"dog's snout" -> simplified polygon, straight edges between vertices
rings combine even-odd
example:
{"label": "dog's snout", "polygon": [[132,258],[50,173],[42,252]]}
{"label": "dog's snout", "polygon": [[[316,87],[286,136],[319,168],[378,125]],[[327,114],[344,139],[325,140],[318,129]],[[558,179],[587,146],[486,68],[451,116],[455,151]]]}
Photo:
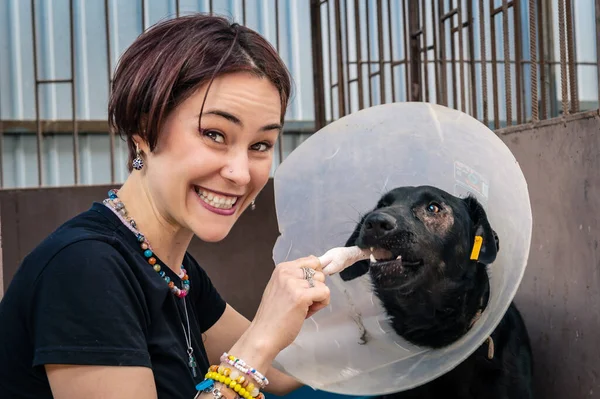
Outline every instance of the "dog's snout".
{"label": "dog's snout", "polygon": [[397,226],[396,220],[391,216],[384,213],[373,213],[365,219],[364,225],[365,233],[378,237],[381,237],[395,230]]}

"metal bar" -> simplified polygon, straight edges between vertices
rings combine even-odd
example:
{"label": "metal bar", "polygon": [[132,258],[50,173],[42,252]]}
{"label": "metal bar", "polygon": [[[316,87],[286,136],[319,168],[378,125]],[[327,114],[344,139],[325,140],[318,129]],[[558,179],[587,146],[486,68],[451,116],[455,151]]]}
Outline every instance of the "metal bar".
{"label": "metal bar", "polygon": [[522,36],[521,27],[522,27],[520,11],[520,2],[514,2],[513,9],[514,32],[515,48],[515,75],[516,97],[517,124],[522,124],[524,120],[524,100],[525,96],[524,85],[522,79],[522,70],[523,66],[522,61]]}
{"label": "metal bar", "polygon": [[336,41],[337,59],[337,81],[339,85],[338,90],[338,107],[339,117],[346,116],[345,97],[344,70],[344,64],[342,43],[343,43],[341,23],[340,0],[335,0],[334,4],[335,10]]}
{"label": "metal bar", "polygon": [[567,71],[567,62],[565,32],[565,7],[564,0],[558,0],[558,11],[559,33],[559,43],[561,67],[561,99],[563,115],[565,116],[569,114],[568,84]]}
{"label": "metal bar", "polygon": [[379,71],[380,73],[379,81],[380,99],[380,104],[385,104],[385,88],[384,59],[384,50],[383,25],[383,21],[382,0],[377,0],[377,24],[378,46]]}
{"label": "metal bar", "polygon": [[[492,99],[493,107],[494,128],[497,129],[500,127],[499,122],[499,111],[498,88],[498,74],[497,70],[496,47],[495,22],[495,17],[490,15],[490,31],[491,39],[492,77],[492,87],[493,95]],[[490,9],[493,8],[494,0],[490,0]]]}
{"label": "metal bar", "polygon": [[[390,62],[393,58],[393,40],[392,21],[391,14],[392,16],[391,9],[391,0],[388,0],[387,5],[388,28],[389,34],[389,46]],[[390,76],[391,84],[392,102],[396,102],[395,79],[394,66],[390,63]]]}
{"label": "metal bar", "polygon": [[72,114],[73,142],[73,152],[74,174],[74,183],[75,185],[79,184],[79,143],[77,119],[77,107],[76,84],[75,59],[75,46],[74,23],[74,9],[73,0],[70,0],[70,10],[69,14],[70,30],[70,69],[72,82],[71,83]]}
{"label": "metal bar", "polygon": [[367,60],[368,64],[367,65],[368,73],[369,79],[368,77],[369,100],[369,106],[373,105],[372,90],[372,80],[369,76],[371,72],[371,62],[370,39],[370,20],[369,5],[368,0],[365,0],[366,20],[366,33],[367,41],[366,39],[367,47]]}
{"label": "metal bar", "polygon": [[[411,23],[411,17],[410,17],[406,0],[402,0],[402,10],[404,25],[403,23],[404,39],[404,50],[405,72],[405,77],[406,97],[407,101],[412,101],[412,92],[411,63],[412,61],[410,56],[411,48],[411,29],[410,31]],[[414,3],[414,0],[410,2],[410,3]]]}
{"label": "metal bar", "polygon": [[345,18],[344,23],[344,39],[346,59],[345,67],[346,73],[347,87],[345,100],[348,108],[348,112],[350,113],[352,112],[351,93],[351,85],[349,80],[351,76],[350,72],[349,51],[349,35],[348,20],[349,16],[348,9],[348,0],[344,0],[343,6]]}
{"label": "metal bar", "polygon": [[504,61],[505,83],[506,111],[506,126],[512,126],[512,93],[511,70],[509,61],[510,57],[510,51],[508,19],[508,5],[507,0],[503,0],[502,6],[503,8],[502,16],[503,24],[503,39]]}
{"label": "metal bar", "polygon": [[[107,76],[109,97],[111,92],[112,80],[112,67],[111,46],[110,33],[109,4],[109,0],[105,0],[105,22],[106,44],[107,66]],[[109,134],[110,158],[110,168],[111,184],[114,184],[116,180],[115,165],[115,150],[114,146],[115,136],[113,129],[108,128]]]}
{"label": "metal bar", "polygon": [[444,14],[440,17],[440,21],[444,23],[447,19],[451,19],[455,14],[456,16],[458,11],[457,8],[455,8]]}
{"label": "metal bar", "polygon": [[[454,35],[452,32],[454,18],[449,21],[450,25],[450,36],[449,34],[451,61],[451,80],[450,78],[452,89],[452,100],[453,102],[452,107],[458,110],[458,95],[457,84],[456,61],[456,53]],[[453,4],[453,0],[450,1],[450,6],[454,5]]]}
{"label": "metal bar", "polygon": [[209,0],[209,13],[212,14],[213,14],[213,0]]}
{"label": "metal bar", "polygon": [[331,19],[330,10],[330,3],[325,3],[327,11],[327,44],[329,59],[328,57],[329,63],[328,62],[329,72],[329,98],[331,113],[331,117],[333,121],[335,119],[334,112],[334,106],[333,97],[334,99],[333,90],[333,69],[332,71],[333,60],[331,48],[331,28],[330,23]]}
{"label": "metal bar", "polygon": [[[423,96],[422,91],[421,69],[420,56],[420,36],[414,33],[411,33],[410,38],[410,74],[411,78],[410,82],[411,88],[411,94],[410,101],[422,101]],[[417,32],[419,29],[419,21],[420,17],[419,12],[419,6],[418,2],[413,0],[414,1],[409,1],[408,7],[409,27],[409,32]]]}
{"label": "metal bar", "polygon": [[438,38],[439,32],[439,27],[436,23],[435,2],[433,1],[429,4],[431,4],[431,16],[433,35],[434,72],[435,78],[434,80],[435,84],[435,88],[436,102],[441,104],[441,84],[439,84],[440,80],[440,72],[441,66],[439,60]]}
{"label": "metal bar", "polygon": [[418,50],[423,52],[423,83],[422,83],[425,101],[425,102],[429,102],[429,95],[428,58],[428,51],[426,21],[426,15],[425,0],[422,0],[421,5],[421,11],[420,15],[422,16],[421,22],[422,26],[422,46],[423,50],[420,49]]}
{"label": "metal bar", "polygon": [[568,53],[569,77],[571,96],[571,113],[575,113],[579,111],[578,84],[577,73],[577,69],[575,65],[575,41],[573,25],[573,6],[571,0],[565,0],[566,12],[567,45]]}
{"label": "metal bar", "polygon": [[[275,47],[278,54],[280,51],[280,42],[279,38],[280,34],[279,21],[279,0],[275,0],[275,6],[274,10],[275,14]],[[283,162],[284,154],[284,137],[285,131],[283,131],[279,140],[278,141],[278,151],[279,159],[280,163]],[[315,110],[319,105],[315,101]],[[320,31],[321,27],[316,27]],[[313,50],[314,52],[315,45],[313,45]],[[315,89],[316,91],[316,84]]]}
{"label": "metal bar", "polygon": [[537,60],[537,34],[536,17],[537,12],[535,0],[529,0],[529,17],[530,39],[530,52],[531,62],[530,66],[531,76],[531,113],[532,121],[535,122],[539,121],[538,87]]}
{"label": "metal bar", "polygon": [[[596,40],[596,50],[597,64],[596,68],[597,70],[597,76],[598,96],[597,100],[600,104],[600,40]],[[600,0],[595,0],[595,11],[596,33],[596,38],[600,38]]]}
{"label": "metal bar", "polygon": [[38,85],[47,84],[54,84],[67,83],[71,83],[74,81],[71,79],[38,79],[37,82]]}
{"label": "metal bar", "polygon": [[146,29],[146,7],[145,0],[141,0],[141,15],[142,31],[143,33]]}
{"label": "metal bar", "polygon": [[245,25],[246,25],[246,0],[242,0],[242,24]]}
{"label": "metal bar", "polygon": [[438,24],[439,44],[439,50],[440,66],[441,72],[438,80],[440,87],[440,99],[437,101],[442,105],[448,105],[447,88],[447,75],[446,64],[445,37],[444,24],[441,18],[444,9],[442,0],[438,0],[438,10],[439,20]]}
{"label": "metal bar", "polygon": [[[476,120],[478,115],[477,108],[477,91],[476,76],[475,60],[476,56],[475,54],[474,39],[473,8],[474,4],[472,1],[467,7],[468,30],[469,62],[470,85],[471,101],[471,114]],[[484,35],[480,37],[484,40]]]}
{"label": "metal bar", "polygon": [[463,26],[461,4],[461,0],[458,0],[457,11],[458,25],[459,47],[459,60],[460,82],[461,91],[460,89],[461,108],[461,112],[465,112],[466,108],[466,99],[465,94],[466,90],[464,78],[464,52],[463,47],[464,43],[463,36]]}
{"label": "metal bar", "polygon": [[35,12],[35,0],[31,0],[31,13],[32,29],[33,51],[34,75],[35,82],[34,87],[35,93],[35,112],[36,118],[37,150],[38,172],[38,185],[43,186],[43,171],[42,148],[41,150],[42,142],[42,133],[39,106],[39,87],[38,83],[39,79],[39,75],[37,55],[37,36]]}
{"label": "metal bar", "polygon": [[180,15],[180,2],[179,0],[175,0],[176,16],[177,17],[181,16]]}
{"label": "metal bar", "polygon": [[359,105],[359,110],[362,110],[364,107],[364,96],[362,74],[362,63],[361,54],[362,50],[361,43],[361,29],[359,9],[359,0],[354,0],[355,22],[356,38],[357,70],[358,99]]}
{"label": "metal bar", "polygon": [[323,47],[321,25],[321,8],[319,0],[311,0],[310,10],[311,26],[311,35],[313,39],[312,46],[313,72],[313,80],[314,88],[313,93],[314,101],[315,123],[315,129],[319,130],[326,125],[325,101],[323,71]]}
{"label": "metal bar", "polygon": [[542,118],[546,119],[548,115],[547,103],[547,98],[548,88],[546,84],[547,80],[546,73],[546,67],[545,56],[546,52],[545,39],[545,35],[543,29],[545,25],[543,19],[544,11],[543,4],[543,0],[537,0],[537,24],[541,31],[539,37],[540,70],[541,102],[541,110]]}

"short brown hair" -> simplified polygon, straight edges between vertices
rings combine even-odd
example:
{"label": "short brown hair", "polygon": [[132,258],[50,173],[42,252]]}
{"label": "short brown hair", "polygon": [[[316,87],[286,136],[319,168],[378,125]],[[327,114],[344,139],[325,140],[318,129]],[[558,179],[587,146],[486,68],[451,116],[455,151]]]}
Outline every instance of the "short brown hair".
{"label": "short brown hair", "polygon": [[135,156],[135,147],[132,137],[136,133],[147,142],[151,152],[155,148],[161,126],[171,111],[207,82],[211,84],[215,77],[228,73],[247,71],[269,79],[278,90],[281,98],[281,124],[283,122],[291,90],[291,78],[288,70],[274,48],[258,33],[244,26],[234,23],[223,17],[200,13],[162,21],[141,34],[125,52],[120,59],[114,75],[108,110],[109,127],[116,133],[127,139],[129,151],[128,167],[131,172],[131,161]]}

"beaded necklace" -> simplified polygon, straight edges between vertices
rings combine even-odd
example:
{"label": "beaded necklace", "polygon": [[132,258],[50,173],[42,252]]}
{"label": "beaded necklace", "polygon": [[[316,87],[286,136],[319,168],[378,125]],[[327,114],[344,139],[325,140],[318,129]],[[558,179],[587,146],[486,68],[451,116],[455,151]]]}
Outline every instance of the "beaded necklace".
{"label": "beaded necklace", "polygon": [[182,278],[182,288],[177,287],[174,282],[170,279],[162,269],[156,258],[153,255],[153,251],[149,242],[142,233],[137,230],[137,225],[133,218],[129,216],[124,204],[117,196],[118,189],[111,189],[108,193],[109,198],[104,200],[103,204],[109,208],[135,235],[139,243],[144,255],[148,262],[167,284],[173,294],[183,300],[184,311],[187,325],[187,332],[182,322],[181,324],[185,338],[187,348],[188,364],[192,372],[193,377],[197,376],[196,368],[197,364],[193,354],[192,339],[187,308],[185,298],[189,292],[190,288],[190,283],[189,278],[182,264],[181,266]]}

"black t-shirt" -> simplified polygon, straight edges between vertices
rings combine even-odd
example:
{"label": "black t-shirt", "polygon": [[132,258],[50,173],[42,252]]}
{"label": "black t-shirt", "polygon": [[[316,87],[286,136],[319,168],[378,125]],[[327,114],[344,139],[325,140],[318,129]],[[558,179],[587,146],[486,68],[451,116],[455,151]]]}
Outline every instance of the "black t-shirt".
{"label": "black t-shirt", "polygon": [[[24,259],[0,304],[0,398],[52,398],[51,392],[44,368],[45,364],[144,366],[152,368],[159,398],[174,398],[191,399],[196,394],[195,385],[202,380],[209,366],[201,334],[211,327],[222,315],[226,305],[203,270],[190,255],[186,254],[183,265],[190,279],[190,292],[186,299],[194,352],[198,367],[195,379],[188,365],[187,347],[182,322],[187,327],[182,300],[171,293],[167,284],[146,260],[134,235],[111,210],[100,203],[94,203],[90,209],[68,221],[49,236]],[[163,268],[172,281],[181,288],[181,279],[167,267]]]}

